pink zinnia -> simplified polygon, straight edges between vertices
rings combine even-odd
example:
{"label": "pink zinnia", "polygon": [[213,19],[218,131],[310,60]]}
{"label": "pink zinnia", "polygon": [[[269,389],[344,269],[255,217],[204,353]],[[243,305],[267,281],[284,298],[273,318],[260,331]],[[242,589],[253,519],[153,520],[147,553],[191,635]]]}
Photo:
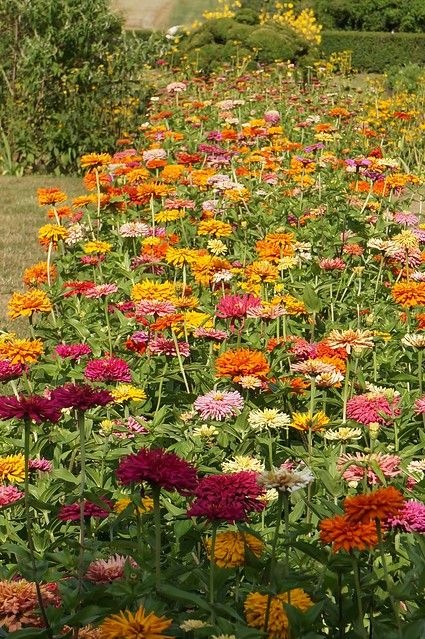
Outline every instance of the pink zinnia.
{"label": "pink zinnia", "polygon": [[117,292],[118,288],[116,284],[101,284],[99,285],[95,285],[85,291],[83,294],[86,298],[99,299],[103,297]]}
{"label": "pink zinnia", "polygon": [[36,470],[42,472],[51,472],[53,468],[52,462],[44,458],[39,458],[37,459],[30,459],[29,462],[29,469],[32,470]]}
{"label": "pink zinnia", "polygon": [[122,359],[114,357],[106,357],[89,361],[84,372],[84,376],[91,381],[112,382],[132,382],[131,372],[128,364]]}
{"label": "pink zinnia", "polygon": [[130,566],[133,568],[138,568],[138,564],[130,557],[117,554],[110,557],[106,560],[102,560],[92,561],[89,565],[85,577],[87,580],[97,583],[109,583],[116,580],[124,578],[126,566]]}
{"label": "pink zinnia", "polygon": [[0,360],[0,382],[8,382],[21,376],[25,368],[19,363],[14,364],[8,360]]}
{"label": "pink zinnia", "polygon": [[199,338],[209,339],[218,341],[222,341],[226,339],[229,335],[227,331],[219,330],[212,328],[205,328],[201,327],[197,328],[193,331],[193,336]]}
{"label": "pink zinnia", "polygon": [[16,486],[12,485],[0,485],[0,506],[7,506],[21,499],[25,494],[19,490]]}
{"label": "pink zinnia", "polygon": [[391,402],[382,395],[377,395],[369,393],[353,397],[347,403],[347,417],[367,426],[374,421],[380,424],[385,424],[389,421],[400,415],[400,410],[399,406],[400,398],[396,396]]}
{"label": "pink zinnia", "polygon": [[212,390],[205,395],[197,398],[194,403],[194,407],[204,420],[213,419],[220,421],[230,416],[234,416],[244,407],[244,400],[238,391],[218,391]]}
{"label": "pink zinnia", "polygon": [[[101,519],[104,519],[108,517],[112,510],[112,502],[109,500],[101,497],[100,500],[106,505],[102,507],[87,500],[84,500],[84,517],[93,517]],[[80,517],[80,503],[72,503],[74,504],[62,505],[58,514],[58,518],[63,521],[79,521]]]}
{"label": "pink zinnia", "polygon": [[407,500],[404,504],[401,510],[395,516],[388,519],[386,523],[393,528],[400,528],[406,532],[410,532],[425,533],[425,504],[415,500]]}
{"label": "pink zinnia", "polygon": [[195,499],[187,513],[189,517],[205,517],[211,521],[218,521],[223,520],[231,523],[237,521],[246,521],[250,512],[258,512],[264,509],[266,503],[259,499],[264,493],[264,488],[258,485],[256,473],[249,471],[243,471],[237,473],[210,475],[203,478],[200,482],[195,492]]}
{"label": "pink zinnia", "polygon": [[261,299],[249,294],[245,294],[243,295],[226,295],[218,302],[216,315],[221,318],[242,319],[246,317],[248,310],[261,306]]}
{"label": "pink zinnia", "polygon": [[425,396],[422,397],[415,401],[414,408],[416,414],[421,414],[425,413]]}
{"label": "pink zinnia", "polygon": [[149,315],[156,315],[159,317],[165,316],[169,314],[173,314],[176,310],[175,305],[170,302],[166,301],[158,300],[154,299],[150,300],[144,299],[137,303],[135,310],[136,314],[136,320],[138,320],[142,317]]}
{"label": "pink zinnia", "polygon": [[[358,483],[367,475],[367,484],[374,485],[382,482],[369,465],[368,467],[369,462],[374,462],[380,469],[385,478],[391,478],[397,476],[401,473],[399,466],[401,460],[399,456],[379,453],[366,454],[358,452],[354,455],[348,454],[344,454],[340,456],[337,462],[337,469],[340,473],[346,465],[351,464],[343,471],[342,476],[346,481]],[[359,466],[355,462],[360,462]]]}
{"label": "pink zinnia", "polygon": [[147,236],[149,232],[149,227],[146,223],[138,222],[130,222],[124,224],[120,226],[119,230],[119,234],[123,237],[132,238],[143,236]]}
{"label": "pink zinnia", "polygon": [[325,258],[319,261],[319,267],[326,271],[337,270],[344,270],[346,267],[346,263],[340,258]]}
{"label": "pink zinnia", "polygon": [[142,448],[137,454],[130,454],[122,459],[116,472],[117,477],[122,484],[127,485],[146,481],[151,484],[169,491],[176,491],[182,494],[191,494],[195,490],[198,481],[196,468],[184,460],[173,453],[170,453],[161,448],[153,449]]}
{"label": "pink zinnia", "polygon": [[[176,347],[173,340],[160,336],[151,339],[149,343],[149,349],[152,354],[164,355],[169,356],[177,356],[177,352]],[[190,348],[188,343],[179,341],[178,346],[179,352],[182,357],[186,357],[190,355]]]}
{"label": "pink zinnia", "polygon": [[308,342],[302,338],[295,338],[295,341],[291,347],[290,346],[289,352],[294,354],[298,359],[313,359],[317,357],[317,349],[318,345],[314,342]]}
{"label": "pink zinnia", "polygon": [[91,354],[92,350],[87,344],[63,344],[58,344],[55,348],[56,353],[63,359],[67,358],[73,361],[78,361],[84,356]]}

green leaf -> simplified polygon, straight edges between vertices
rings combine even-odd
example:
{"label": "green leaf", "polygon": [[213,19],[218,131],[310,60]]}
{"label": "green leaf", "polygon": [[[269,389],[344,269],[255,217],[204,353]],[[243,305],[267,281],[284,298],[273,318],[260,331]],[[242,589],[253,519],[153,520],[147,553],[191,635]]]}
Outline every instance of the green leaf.
{"label": "green leaf", "polygon": [[211,608],[209,604],[201,597],[191,592],[185,591],[178,588],[169,584],[164,584],[159,587],[159,593],[172,600],[181,601],[195,606],[196,607],[204,610],[210,612]]}

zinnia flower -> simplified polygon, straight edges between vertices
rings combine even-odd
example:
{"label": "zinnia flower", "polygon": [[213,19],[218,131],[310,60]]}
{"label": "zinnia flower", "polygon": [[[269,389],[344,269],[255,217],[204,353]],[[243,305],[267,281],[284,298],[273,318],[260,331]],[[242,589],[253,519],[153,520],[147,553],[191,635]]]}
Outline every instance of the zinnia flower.
{"label": "zinnia flower", "polygon": [[164,635],[163,632],[168,629],[173,621],[163,617],[159,617],[153,613],[145,614],[145,610],[142,605],[134,614],[128,610],[122,611],[118,614],[106,617],[100,626],[100,635],[101,639],[160,639],[163,637],[169,637],[169,639],[176,639],[168,635]]}
{"label": "zinnia flower", "polygon": [[243,399],[239,392],[235,391],[217,391],[213,390],[204,395],[197,398],[194,403],[194,407],[204,420],[213,419],[220,421],[227,417],[237,415],[239,411],[243,409],[244,403]]}
{"label": "zinnia flower", "polygon": [[[99,499],[106,505],[102,507],[87,500],[84,500],[84,517],[93,517],[101,519],[107,518],[111,514],[112,502],[109,500],[102,497]],[[63,521],[79,521],[80,517],[80,503],[74,503],[67,505],[62,505],[58,514],[58,518]]]}
{"label": "zinnia flower", "polygon": [[296,588],[286,592],[272,596],[269,604],[269,595],[256,592],[248,594],[244,604],[244,610],[247,623],[250,627],[263,631],[265,626],[267,609],[269,608],[268,633],[268,639],[287,639],[288,635],[289,620],[284,605],[288,603],[302,612],[307,611],[314,604],[309,596],[300,588]]}
{"label": "zinnia flower", "polygon": [[20,395],[18,398],[13,395],[8,396],[0,396],[0,419],[4,420],[13,418],[23,420],[30,420],[38,423],[45,422],[50,422],[55,423],[61,418],[61,407],[55,399],[48,399],[42,396],[35,395],[29,396]]}
{"label": "zinnia flower", "polygon": [[[246,563],[248,552],[259,558],[264,548],[264,542],[257,537],[251,534],[238,531],[227,531],[222,533],[218,533],[216,537],[214,555],[214,563],[221,568],[232,568],[242,566]],[[208,558],[211,559],[211,539],[207,539],[205,542],[208,552]]]}
{"label": "zinnia flower", "polygon": [[137,568],[138,564],[130,557],[117,554],[110,557],[106,560],[101,559],[101,560],[92,561],[89,565],[84,578],[96,583],[109,583],[115,580],[124,578],[125,574],[125,567],[130,566],[133,568]]}
{"label": "zinnia flower", "polygon": [[19,377],[22,375],[24,369],[22,365],[18,363],[13,364],[10,360],[0,360],[0,382],[4,383],[10,381]]}
{"label": "zinnia flower", "polygon": [[366,425],[373,423],[385,424],[401,414],[398,406],[400,402],[400,398],[395,395],[391,402],[383,394],[375,393],[367,393],[350,398],[347,403],[347,417],[360,423]]}
{"label": "zinnia flower", "polygon": [[63,408],[73,408],[77,410],[84,411],[97,406],[103,406],[112,401],[112,395],[107,391],[83,384],[82,385],[69,383],[55,389],[51,394],[56,403]]}
{"label": "zinnia flower", "polygon": [[91,354],[92,350],[87,344],[58,344],[55,348],[56,353],[63,359],[67,358],[72,361],[78,361],[84,356]]}
{"label": "zinnia flower", "polygon": [[6,481],[19,483],[23,482],[25,475],[25,466],[24,457],[21,453],[17,455],[11,455],[4,457],[0,457],[0,481],[2,482]]}
{"label": "zinnia flower", "polygon": [[250,512],[260,512],[266,506],[259,499],[264,493],[264,489],[257,484],[255,472],[243,471],[238,473],[210,475],[203,478],[194,492],[196,498],[187,512],[189,517],[205,517],[211,521],[217,521],[224,520],[232,523],[236,521],[246,521]]}
{"label": "zinnia flower", "polygon": [[385,523],[392,528],[397,528],[407,532],[425,533],[425,504],[415,500],[407,500],[397,514],[389,517]]}
{"label": "zinnia flower", "polygon": [[344,348],[349,355],[353,349],[373,348],[374,344],[373,339],[373,334],[367,330],[358,330],[348,329],[343,331],[332,330],[326,340],[327,344],[333,349]]}
{"label": "zinnia flower", "polygon": [[237,349],[239,350],[226,351],[219,356],[216,360],[215,365],[218,377],[231,377],[234,381],[238,381],[243,376],[254,376],[263,380],[269,372],[270,367],[266,359],[261,351],[246,349]]}
{"label": "zinnia flower", "polygon": [[289,426],[291,420],[288,414],[280,412],[276,409],[266,409],[262,410],[258,409],[250,412],[248,418],[249,425],[254,429],[260,431],[268,428],[273,429],[279,429]]}
{"label": "zinnia flower", "polygon": [[84,376],[91,381],[110,382],[131,382],[131,374],[129,366],[125,360],[115,357],[107,357],[99,359],[92,360],[87,363],[84,373]]}
{"label": "zinnia flower", "polygon": [[116,472],[116,476],[122,484],[127,485],[145,481],[151,484],[165,489],[171,491],[176,491],[182,494],[191,494],[195,489],[198,481],[196,469],[190,464],[173,453],[170,453],[161,448],[155,449],[149,449],[143,448],[136,454],[130,454],[122,459]]}
{"label": "zinnia flower", "polygon": [[141,402],[145,400],[147,396],[144,390],[133,386],[128,384],[120,384],[110,392],[114,402],[120,404],[126,401]]}
{"label": "zinnia flower", "polygon": [[384,520],[391,516],[397,515],[404,505],[404,497],[395,487],[389,486],[377,490],[368,494],[362,494],[351,497],[347,497],[344,502],[344,508],[347,519],[351,522],[366,522],[376,519]]}
{"label": "zinnia flower", "polygon": [[274,489],[278,490],[278,491],[291,493],[297,490],[304,488],[314,480],[314,476],[308,467],[301,467],[291,470],[283,465],[279,468],[274,468],[269,471],[265,471],[260,474],[257,480],[260,485],[265,487],[267,490]]}
{"label": "zinnia flower", "polygon": [[20,500],[25,494],[15,486],[11,485],[6,486],[4,485],[0,485],[0,506],[8,506],[16,501]]}
{"label": "zinnia flower", "polygon": [[0,358],[9,360],[13,364],[20,364],[22,365],[35,363],[39,357],[43,354],[44,350],[42,341],[38,339],[31,340],[15,338],[10,341],[0,341]]}
{"label": "zinnia flower", "polygon": [[35,312],[42,312],[47,313],[52,310],[52,305],[46,293],[41,290],[31,290],[26,293],[15,292],[8,303],[8,315],[12,320],[21,317],[30,317]]}
{"label": "zinnia flower", "polygon": [[[24,627],[43,627],[43,622],[39,612],[39,607],[35,583],[20,579],[21,580],[11,581],[4,580],[0,581],[0,626],[6,628],[10,633],[19,630]],[[57,607],[60,605],[60,600],[56,592],[55,584],[40,584],[41,595],[44,606],[48,607],[49,605]]]}
{"label": "zinnia flower", "polygon": [[399,282],[395,283],[391,291],[393,297],[395,302],[407,308],[411,308],[415,306],[421,306],[425,305],[425,282],[418,282],[410,281],[408,282]]}
{"label": "zinnia flower", "polygon": [[343,549],[347,551],[356,550],[363,551],[374,547],[378,542],[376,526],[374,521],[358,522],[352,522],[345,516],[338,515],[331,518],[325,519],[320,522],[320,538],[323,544],[332,544],[333,553]]}
{"label": "zinnia flower", "polygon": [[372,463],[377,465],[385,478],[391,478],[397,476],[401,473],[399,466],[401,460],[399,456],[379,453],[369,453],[369,454],[357,452],[355,455],[349,454],[344,454],[340,456],[337,462],[337,470],[340,472],[345,468],[344,472],[342,472],[342,477],[351,484],[357,485],[366,475],[368,484],[374,485],[382,482],[371,466]]}
{"label": "zinnia flower", "polygon": [[291,418],[292,420],[290,425],[294,428],[301,431],[308,431],[310,428],[313,432],[321,430],[330,422],[329,418],[321,411],[319,411],[312,416],[310,412],[300,413],[294,413]]}

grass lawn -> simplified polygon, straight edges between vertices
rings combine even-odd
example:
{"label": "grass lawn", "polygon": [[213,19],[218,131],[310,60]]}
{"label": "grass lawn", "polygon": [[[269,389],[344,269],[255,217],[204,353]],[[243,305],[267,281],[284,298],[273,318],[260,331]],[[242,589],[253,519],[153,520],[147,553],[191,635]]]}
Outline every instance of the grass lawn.
{"label": "grass lawn", "polygon": [[217,0],[176,0],[171,13],[171,26],[181,24],[190,25],[193,21],[201,19],[204,11],[213,9],[217,9]]}
{"label": "grass lawn", "polygon": [[25,268],[38,261],[45,259],[45,254],[39,246],[37,240],[38,229],[46,220],[45,211],[38,206],[36,190],[41,187],[51,187],[56,186],[64,190],[71,198],[83,192],[81,178],[44,176],[39,176],[15,177],[4,176],[0,177],[0,193],[2,194],[0,206],[0,221],[3,232],[0,239],[0,328],[22,332],[22,328],[26,323],[19,326],[17,322],[10,322],[7,318],[7,303],[12,292],[23,290],[22,275]]}
{"label": "grass lawn", "polygon": [[151,28],[156,29],[166,29],[174,25],[180,24],[189,25],[195,20],[201,18],[203,11],[217,8],[217,4],[216,0],[112,0],[111,6],[124,14],[126,25],[129,29]]}

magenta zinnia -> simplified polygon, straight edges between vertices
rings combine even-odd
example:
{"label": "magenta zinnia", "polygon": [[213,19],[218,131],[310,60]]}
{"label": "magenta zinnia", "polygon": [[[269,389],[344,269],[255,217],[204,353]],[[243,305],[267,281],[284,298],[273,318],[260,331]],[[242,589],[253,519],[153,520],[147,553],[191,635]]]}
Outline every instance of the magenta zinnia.
{"label": "magenta zinnia", "polygon": [[206,394],[197,398],[194,403],[194,408],[204,420],[213,419],[220,421],[230,416],[234,416],[244,407],[244,400],[238,391],[217,391],[213,390]]}
{"label": "magenta zinnia", "polygon": [[88,362],[84,372],[85,377],[91,381],[110,382],[131,382],[132,380],[130,369],[128,364],[122,359],[114,357],[106,357],[99,359],[95,359]]}
{"label": "magenta zinnia", "polygon": [[163,488],[170,491],[176,491],[182,494],[192,494],[196,487],[198,479],[196,468],[173,453],[170,453],[161,448],[153,449],[142,448],[137,454],[130,454],[122,459],[116,473],[117,477],[123,485],[127,485],[146,481],[154,486]]}
{"label": "magenta zinnia", "polygon": [[63,344],[58,344],[55,348],[56,353],[63,359],[67,358],[72,361],[78,361],[84,356],[91,354],[92,350],[87,344],[65,344],[61,343]]}
{"label": "magenta zinnia", "polygon": [[[104,503],[104,508],[87,500],[84,500],[83,509],[84,517],[93,517],[101,519],[107,518],[112,511],[112,502],[109,500],[104,498],[100,498],[100,501]],[[80,517],[80,503],[72,503],[74,504],[62,505],[58,514],[58,518],[63,521],[79,521]]]}
{"label": "magenta zinnia", "polygon": [[10,361],[6,359],[7,360],[0,360],[0,382],[7,382],[17,378],[22,374],[24,369],[22,364],[18,363],[14,364]]}
{"label": "magenta zinnia", "polygon": [[222,520],[230,522],[241,521],[246,521],[250,512],[258,512],[264,509],[265,503],[259,499],[265,493],[264,488],[257,483],[257,474],[249,471],[244,471],[236,473],[211,475],[202,478],[195,492],[196,498],[188,511],[188,517],[205,517],[213,522]]}

